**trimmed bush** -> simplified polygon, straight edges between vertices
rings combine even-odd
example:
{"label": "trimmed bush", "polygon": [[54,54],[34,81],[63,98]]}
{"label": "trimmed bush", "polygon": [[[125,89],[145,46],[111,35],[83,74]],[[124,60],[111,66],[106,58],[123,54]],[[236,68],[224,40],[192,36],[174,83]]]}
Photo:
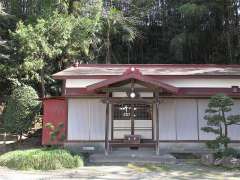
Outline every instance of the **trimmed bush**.
{"label": "trimmed bush", "polygon": [[82,156],[76,155],[72,155],[68,150],[62,149],[42,148],[42,149],[20,150],[18,150],[6,153],[0,156],[0,166],[5,166],[12,169],[25,170],[52,170],[66,168],[72,168],[79,167],[84,165],[83,158],[80,157]]}
{"label": "trimmed bush", "polygon": [[35,120],[36,115],[39,113],[40,108],[40,104],[38,100],[38,96],[35,90],[31,87],[26,85],[21,85],[23,86],[18,86],[12,93],[7,102],[6,107],[4,110],[3,115],[4,124],[3,125],[5,131],[7,132],[16,134],[21,136],[24,133],[28,133],[31,128],[32,127]]}

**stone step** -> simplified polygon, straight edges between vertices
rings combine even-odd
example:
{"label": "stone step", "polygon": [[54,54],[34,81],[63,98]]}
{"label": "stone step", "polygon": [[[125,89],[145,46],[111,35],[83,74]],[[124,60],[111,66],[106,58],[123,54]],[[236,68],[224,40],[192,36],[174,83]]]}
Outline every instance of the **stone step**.
{"label": "stone step", "polygon": [[113,152],[115,153],[110,153],[110,154],[106,156],[105,154],[94,154],[90,155],[89,160],[90,163],[95,163],[93,164],[100,163],[132,163],[151,164],[175,164],[176,162],[176,158],[173,156],[169,154],[163,154],[158,156],[156,155],[145,153],[135,153],[137,154],[132,153],[126,154],[126,152],[121,153],[117,152],[119,153]]}

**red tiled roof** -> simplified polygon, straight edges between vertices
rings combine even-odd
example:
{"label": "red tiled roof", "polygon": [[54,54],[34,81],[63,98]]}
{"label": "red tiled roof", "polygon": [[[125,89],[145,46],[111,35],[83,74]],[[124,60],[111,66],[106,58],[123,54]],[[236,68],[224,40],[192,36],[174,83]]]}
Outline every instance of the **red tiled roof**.
{"label": "red tiled roof", "polygon": [[203,64],[82,64],[77,67],[71,67],[64,70],[53,75],[54,79],[63,79],[71,77],[92,76],[111,76],[122,75],[128,68],[133,67],[138,68],[140,72],[144,75],[148,75],[171,76],[205,76],[203,75],[210,76],[217,76],[221,75],[226,76],[240,76],[240,65],[225,65]]}

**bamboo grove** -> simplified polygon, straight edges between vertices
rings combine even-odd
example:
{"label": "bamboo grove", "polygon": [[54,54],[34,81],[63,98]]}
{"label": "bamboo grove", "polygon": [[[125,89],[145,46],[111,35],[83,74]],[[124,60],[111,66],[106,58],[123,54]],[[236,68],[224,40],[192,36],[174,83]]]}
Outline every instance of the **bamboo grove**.
{"label": "bamboo grove", "polygon": [[[12,85],[15,80],[32,86],[39,92],[47,90],[45,94],[59,93],[59,89],[51,89],[57,85],[51,78],[51,74],[60,70],[72,63],[76,61],[83,63],[141,63],[145,64],[150,63],[188,63],[203,64],[207,63],[222,64],[238,64],[240,61],[240,0],[122,0],[50,0],[1,0],[0,31],[0,68],[1,72],[0,77],[0,82],[3,84],[1,93],[8,94],[11,90]],[[62,23],[53,29],[50,24]],[[41,46],[38,46],[40,38]],[[56,30],[58,26],[61,30]],[[28,48],[25,44],[29,44]]]}

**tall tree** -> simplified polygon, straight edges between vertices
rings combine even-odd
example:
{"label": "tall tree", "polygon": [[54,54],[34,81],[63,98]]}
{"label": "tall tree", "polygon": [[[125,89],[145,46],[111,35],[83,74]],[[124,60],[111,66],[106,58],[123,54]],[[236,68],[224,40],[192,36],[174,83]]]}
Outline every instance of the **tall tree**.
{"label": "tall tree", "polygon": [[68,62],[72,62],[79,58],[82,59],[87,59],[89,55],[89,50],[95,39],[95,32],[98,31],[100,15],[100,10],[99,13],[94,12],[95,17],[81,16],[76,16],[72,14],[61,13],[56,11],[52,14],[51,14],[46,18],[39,18],[34,25],[30,24],[26,25],[22,22],[19,23],[16,32],[12,33],[12,36],[15,41],[18,47],[18,53],[22,55],[23,61],[21,67],[22,71],[22,76],[29,77],[29,76],[41,82],[41,94],[43,98],[46,94],[45,89],[45,81],[50,75],[56,69],[60,70],[64,64]]}
{"label": "tall tree", "polygon": [[128,43],[133,42],[136,37],[138,33],[138,32],[135,26],[136,24],[136,19],[133,17],[125,17],[122,11],[119,10],[115,8],[110,7],[109,9],[105,9],[105,12],[103,13],[102,22],[103,26],[102,33],[103,38],[102,38],[104,46],[106,46],[102,48],[106,49],[106,64],[108,64],[112,63],[112,55],[113,57],[112,50],[112,43],[113,36],[117,36],[117,37],[121,38],[122,42]]}

